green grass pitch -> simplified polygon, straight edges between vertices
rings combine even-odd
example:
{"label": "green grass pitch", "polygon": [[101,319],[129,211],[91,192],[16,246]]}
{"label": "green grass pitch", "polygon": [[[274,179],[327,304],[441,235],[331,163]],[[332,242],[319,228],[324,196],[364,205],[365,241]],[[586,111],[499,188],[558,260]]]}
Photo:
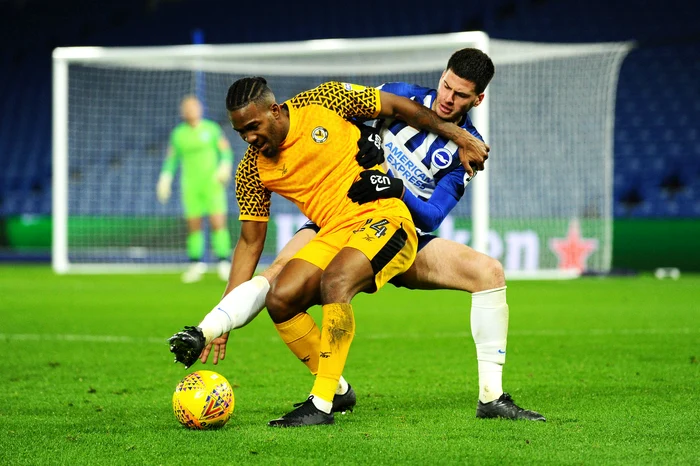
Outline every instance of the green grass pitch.
{"label": "green grass pitch", "polygon": [[[177,423],[171,408],[172,391],[187,371],[173,363],[165,339],[186,324],[194,324],[217,303],[224,286],[211,275],[198,284],[182,285],[175,275],[56,276],[46,267],[0,267],[0,401],[0,464],[368,464],[698,464],[700,460],[700,276],[660,281],[652,277],[509,283],[510,331],[503,386],[521,406],[538,410],[549,419],[545,424],[474,418],[478,390],[475,351],[469,328],[470,295],[451,291],[416,292],[387,287],[374,296],[361,295],[354,302],[357,330],[345,374],[358,393],[356,412],[336,417],[336,425],[282,430],[267,427],[268,420],[290,411],[292,404],[303,400],[312,386],[312,377],[282,344],[266,314],[231,336],[226,360],[217,366],[194,365],[222,373],[233,384],[236,404],[232,420],[219,431],[188,431]],[[311,312],[319,321],[320,308]]]}

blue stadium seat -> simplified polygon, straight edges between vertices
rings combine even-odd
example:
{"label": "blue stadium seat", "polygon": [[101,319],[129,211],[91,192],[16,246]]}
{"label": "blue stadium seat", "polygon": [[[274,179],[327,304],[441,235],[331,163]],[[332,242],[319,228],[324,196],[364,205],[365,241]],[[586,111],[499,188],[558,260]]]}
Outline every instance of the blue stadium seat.
{"label": "blue stadium seat", "polygon": [[[10,5],[0,2],[0,25],[7,39],[0,48],[0,113],[14,117],[0,119],[1,215],[24,213],[24,208],[45,213],[50,207],[51,145],[51,99],[49,50],[56,45],[158,45],[190,42],[192,29],[201,28],[209,42],[253,42],[310,39],[328,37],[366,37],[458,31],[472,24],[482,24],[492,36],[525,40],[586,42],[637,39],[641,45],[629,55],[622,66],[617,97],[615,131],[614,214],[645,217],[698,216],[700,167],[700,67],[700,44],[696,39],[698,6],[682,0],[647,2],[644,8],[634,8],[632,0],[608,0],[533,2],[500,0],[471,2],[468,9],[456,0],[447,0],[431,10],[432,21],[425,21],[423,9],[395,9],[391,3],[373,3],[373,21],[355,21],[347,15],[329,14],[321,20],[289,2],[271,13],[271,21],[285,24],[285,28],[258,28],[242,19],[258,13],[256,3],[238,2],[232,25],[231,1],[209,0],[199,16],[191,13],[196,1],[154,2],[156,10],[145,12],[143,0],[112,2],[34,0],[44,8],[23,9],[13,16],[1,14]],[[133,154],[149,151],[163,152],[169,128],[168,124],[153,134],[123,139],[123,126],[139,124],[139,117],[114,117],[95,124],[102,137],[100,150],[95,153],[97,166],[126,151],[125,164],[135,164]],[[677,172],[684,187],[673,199],[664,196],[658,180],[650,180],[650,174]],[[643,200],[632,209],[618,204],[632,189],[638,189]],[[98,175],[95,167],[82,167],[84,183]],[[101,199],[91,199],[82,208],[99,210]],[[595,14],[596,21],[582,21],[600,10],[608,14]],[[116,107],[114,115],[123,113]]]}

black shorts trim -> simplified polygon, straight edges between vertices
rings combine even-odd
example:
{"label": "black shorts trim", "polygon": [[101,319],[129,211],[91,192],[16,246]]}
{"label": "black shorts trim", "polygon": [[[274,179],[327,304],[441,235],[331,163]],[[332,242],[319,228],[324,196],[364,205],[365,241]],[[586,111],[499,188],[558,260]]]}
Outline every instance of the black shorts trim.
{"label": "black shorts trim", "polygon": [[418,232],[418,242],[417,251],[419,251],[427,245],[432,240],[437,238],[437,236],[433,235],[434,234]]}
{"label": "black shorts trim", "polygon": [[[417,253],[423,248],[431,241],[438,237],[432,234],[419,232],[418,237],[418,242]],[[402,280],[402,275],[398,275],[389,280],[389,282],[396,287],[403,287]]]}
{"label": "black shorts trim", "polygon": [[309,220],[301,226],[296,232],[295,234],[301,231],[306,229],[310,229],[316,232],[317,233],[319,232],[321,228],[312,221],[310,220]]}
{"label": "black shorts trim", "polygon": [[397,255],[406,244],[407,240],[407,234],[401,223],[401,228],[397,230],[382,248],[378,252],[371,261],[371,263],[374,275],[378,273]]}

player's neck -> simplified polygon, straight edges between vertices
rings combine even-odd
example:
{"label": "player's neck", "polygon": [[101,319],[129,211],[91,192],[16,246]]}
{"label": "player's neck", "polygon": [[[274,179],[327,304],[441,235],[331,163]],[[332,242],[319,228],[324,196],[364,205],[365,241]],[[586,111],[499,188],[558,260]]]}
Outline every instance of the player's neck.
{"label": "player's neck", "polygon": [[289,134],[291,126],[291,122],[290,113],[288,108],[286,104],[282,104],[280,107],[280,115],[282,131],[281,130],[283,137],[280,146],[284,146],[287,138]]}

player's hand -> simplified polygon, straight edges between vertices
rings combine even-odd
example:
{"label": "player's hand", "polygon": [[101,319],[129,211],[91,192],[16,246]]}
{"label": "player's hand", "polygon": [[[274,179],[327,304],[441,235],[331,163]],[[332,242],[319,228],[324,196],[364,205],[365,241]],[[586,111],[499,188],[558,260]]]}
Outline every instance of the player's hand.
{"label": "player's hand", "polygon": [[491,150],[489,146],[465,130],[455,142],[459,145],[459,157],[462,164],[469,176],[473,177],[476,172],[484,169],[484,164],[488,157],[488,152]]}
{"label": "player's hand", "polygon": [[212,361],[214,365],[218,364],[218,360],[223,360],[225,357],[227,341],[230,333],[226,333],[221,336],[215,339],[208,345],[203,349],[199,359],[202,364],[206,363],[210,353],[213,349],[213,357]]}
{"label": "player's hand", "polygon": [[220,183],[225,186],[229,183],[232,177],[232,163],[227,162],[220,163],[216,172],[216,180]]}
{"label": "player's hand", "polygon": [[171,195],[172,175],[164,173],[160,175],[156,188],[156,192],[158,200],[163,204],[167,203]]}
{"label": "player's hand", "polygon": [[385,160],[383,147],[381,138],[377,129],[363,124],[358,125],[361,134],[359,140],[357,141],[358,151],[355,157],[359,165],[366,169],[368,169],[382,164]]}
{"label": "player's hand", "polygon": [[404,190],[404,186],[401,179],[391,177],[378,170],[366,170],[360,173],[360,178],[353,183],[348,192],[348,197],[355,203],[362,204],[384,198],[402,198]]}

